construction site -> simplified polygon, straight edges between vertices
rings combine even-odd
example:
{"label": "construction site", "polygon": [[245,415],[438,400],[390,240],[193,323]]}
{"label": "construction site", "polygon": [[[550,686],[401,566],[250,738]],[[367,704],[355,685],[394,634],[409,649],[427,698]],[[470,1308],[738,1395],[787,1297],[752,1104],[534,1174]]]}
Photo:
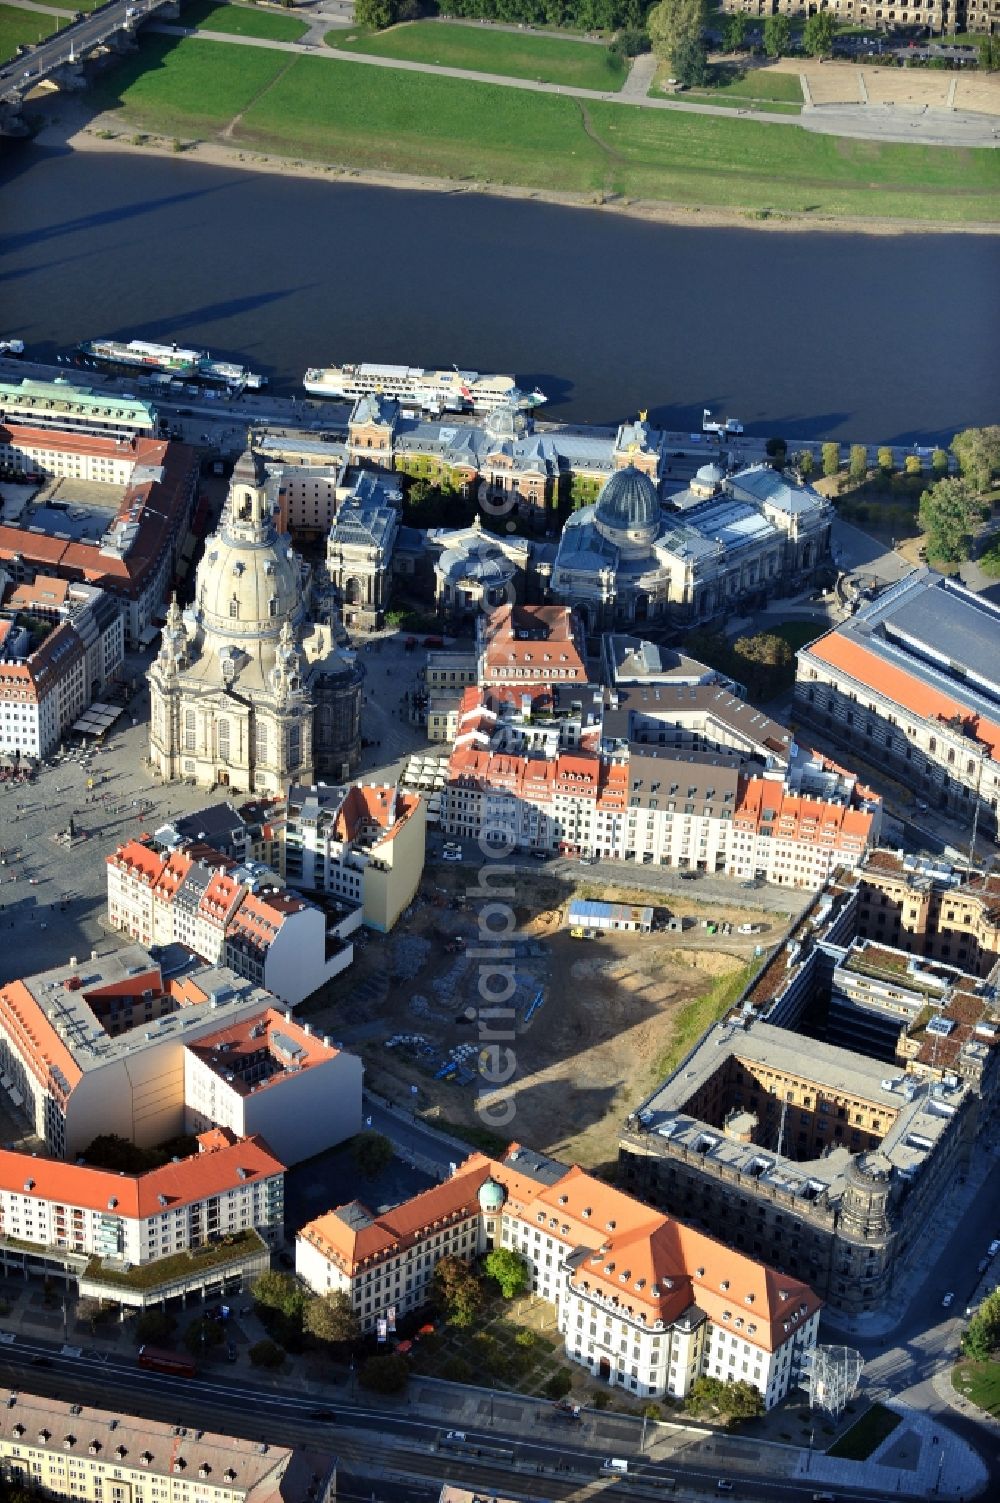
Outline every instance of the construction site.
{"label": "construction site", "polygon": [[[614,1160],[621,1121],[663,1073],[664,1063],[681,1055],[740,992],[764,955],[785,938],[791,916],[754,908],[751,893],[745,906],[639,892],[629,887],[601,888],[518,872],[512,931],[484,942],[479,916],[488,895],[469,885],[469,871],[429,868],[417,899],[391,935],[359,944],[353,966],[307,1003],[304,1012],[339,1043],[363,1057],[367,1088],[487,1147],[489,1127],[502,1113],[481,1110],[499,1097],[508,1104],[506,1124],[494,1136],[514,1138],[595,1169]],[[582,929],[572,920],[570,904],[599,897],[612,903],[653,905],[653,931]],[[479,1068],[486,1040],[497,1041],[517,1059],[512,1078],[487,1093]],[[502,1003],[481,990],[482,971],[493,967],[493,954],[508,972]],[[480,1020],[480,1009],[502,1006],[504,1022]]]}

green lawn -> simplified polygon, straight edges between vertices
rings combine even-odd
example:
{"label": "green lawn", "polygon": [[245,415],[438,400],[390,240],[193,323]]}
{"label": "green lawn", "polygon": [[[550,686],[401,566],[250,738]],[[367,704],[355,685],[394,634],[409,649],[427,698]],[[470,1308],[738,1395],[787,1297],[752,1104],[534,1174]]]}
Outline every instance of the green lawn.
{"label": "green lawn", "polygon": [[992,1360],[984,1362],[962,1361],[953,1370],[953,1383],[956,1389],[979,1407],[995,1417],[1000,1419],[1000,1361]]}
{"label": "green lawn", "polygon": [[799,620],[789,620],[777,626],[766,625],[766,631],[781,638],[786,641],[794,652],[816,639],[826,629],[814,622]]}
{"label": "green lawn", "polygon": [[400,25],[381,33],[358,35],[337,30],[327,33],[325,40],[329,47],[381,56],[607,92],[617,92],[626,77],[626,66],[605,48],[550,36],[514,33],[429,21]]}
{"label": "green lawn", "polygon": [[[17,47],[22,44],[37,44],[40,38],[47,37],[67,23],[69,18],[62,19],[39,12],[31,12],[0,3],[0,61],[7,61],[15,57]],[[25,59],[25,67],[30,66],[30,59]]]}
{"label": "green lawn", "polygon": [[666,1050],[656,1061],[650,1074],[658,1083],[669,1076],[699,1037],[715,1024],[738,999],[763,961],[755,960],[737,968],[726,976],[716,979],[703,994],[682,1005],[678,1012],[676,1029]]}
{"label": "green lawn", "polygon": [[210,0],[195,0],[183,8],[180,24],[202,31],[291,42],[299,40],[309,29],[307,24],[292,17],[261,11],[250,5],[215,4]]}
{"label": "green lawn", "polygon": [[57,10],[63,10],[73,13],[77,12],[90,13],[99,7],[106,0],[43,0],[47,7]]}
{"label": "green lawn", "polygon": [[128,123],[177,135],[214,134],[239,113],[229,139],[247,148],[346,166],[546,189],[555,186],[587,195],[619,195],[698,206],[726,206],[754,216],[809,212],[820,218],[842,216],[926,219],[937,224],[967,220],[995,221],[1000,155],[992,152],[851,141],[748,121],[581,101],[561,96],[376,68],[332,59],[152,36],[94,88],[104,108],[119,108]]}
{"label": "green lawn", "polygon": [[[755,102],[768,109],[784,106],[780,113],[798,113],[804,101],[798,75],[775,72],[766,66],[750,68],[744,72],[739,63],[725,63],[714,68],[714,81],[704,88],[692,88],[675,96],[680,101],[710,102],[714,104],[746,107],[749,102]],[[660,63],[649,93],[656,98],[672,71],[670,63]]]}
{"label": "green lawn", "polygon": [[854,1460],[865,1460],[876,1450],[900,1423],[901,1416],[878,1403],[874,1403],[845,1434],[840,1437],[829,1449],[827,1454],[832,1457]]}
{"label": "green lawn", "polygon": [[127,56],[115,69],[95,76],[90,95],[100,109],[121,109],[125,120],[170,133],[215,135],[296,60],[276,51],[244,47],[228,48],[223,44],[208,46],[192,40],[179,42],[169,36],[151,34],[144,38],[141,50]]}

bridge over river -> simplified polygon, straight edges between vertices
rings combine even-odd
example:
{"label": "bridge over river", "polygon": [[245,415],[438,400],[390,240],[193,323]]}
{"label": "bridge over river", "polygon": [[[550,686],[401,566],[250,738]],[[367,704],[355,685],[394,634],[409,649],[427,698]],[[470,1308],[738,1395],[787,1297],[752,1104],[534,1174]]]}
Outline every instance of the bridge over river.
{"label": "bridge over river", "polygon": [[179,14],[179,0],[109,0],[98,9],[75,20],[69,25],[0,68],[0,134],[16,135],[28,134],[21,114],[24,101],[33,90],[44,86],[66,90],[78,90],[87,87],[83,64],[98,57],[131,51],[136,47],[135,31],[150,18],[175,19]]}

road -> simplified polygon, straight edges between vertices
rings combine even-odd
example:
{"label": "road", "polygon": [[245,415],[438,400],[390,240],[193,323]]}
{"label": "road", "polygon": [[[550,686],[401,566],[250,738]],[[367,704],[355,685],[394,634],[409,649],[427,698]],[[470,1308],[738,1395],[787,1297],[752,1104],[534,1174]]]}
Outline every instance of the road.
{"label": "road", "polygon": [[111,2],[88,14],[34,47],[29,52],[0,69],[0,93],[23,95],[60,67],[76,63],[114,32],[135,27],[162,4],[165,0],[111,0]]}
{"label": "road", "polygon": [[[237,1380],[182,1379],[139,1370],[129,1361],[75,1348],[66,1350],[21,1337],[0,1347],[0,1373],[12,1386],[92,1404],[98,1392],[102,1406],[186,1426],[212,1429],[274,1444],[305,1444],[335,1453],[348,1476],[381,1486],[382,1478],[449,1481],[483,1489],[509,1490],[530,1498],[560,1500],[580,1497],[581,1484],[600,1482],[605,1457],[623,1452],[616,1417],[591,1413],[577,1426],[556,1421],[551,1408],[508,1394],[488,1396],[489,1421],[463,1428],[464,1441],[448,1446],[446,1409],[432,1418],[404,1400],[378,1401],[340,1388],[307,1392]],[[615,1496],[647,1496],[648,1481],[676,1480],[680,1497],[715,1496],[720,1475],[730,1478],[740,1499],[810,1503],[816,1482],[790,1475],[797,1454],[790,1448],[716,1437],[685,1426],[650,1425],[648,1441],[657,1458],[639,1456],[635,1443],[625,1452],[630,1472],[614,1481]],[[850,1497],[860,1503],[884,1503],[881,1493],[848,1485]],[[903,1483],[897,1495],[919,1497]]]}

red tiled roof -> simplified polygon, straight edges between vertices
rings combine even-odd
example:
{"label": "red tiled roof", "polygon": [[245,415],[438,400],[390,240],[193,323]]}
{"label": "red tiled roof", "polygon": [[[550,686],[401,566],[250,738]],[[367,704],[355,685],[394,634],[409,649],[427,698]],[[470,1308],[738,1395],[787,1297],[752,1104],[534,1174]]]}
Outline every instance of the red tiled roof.
{"label": "red tiled roof", "polygon": [[262,1138],[254,1136],[223,1145],[140,1175],[125,1175],[88,1166],[38,1158],[0,1149],[0,1187],[37,1199],[99,1211],[113,1210],[125,1218],[144,1218],[202,1200],[247,1182],[259,1181],[284,1172],[284,1165],[272,1155]]}

